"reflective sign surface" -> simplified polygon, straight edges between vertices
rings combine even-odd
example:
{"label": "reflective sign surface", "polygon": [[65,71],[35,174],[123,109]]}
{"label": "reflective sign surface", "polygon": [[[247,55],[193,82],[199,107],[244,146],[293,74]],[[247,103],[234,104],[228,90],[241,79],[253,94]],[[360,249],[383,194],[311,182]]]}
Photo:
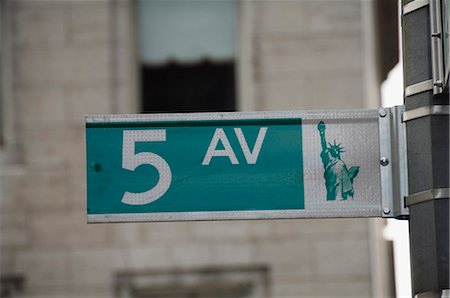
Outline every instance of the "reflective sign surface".
{"label": "reflective sign surface", "polygon": [[354,217],[381,216],[378,112],[374,110],[345,111],[275,112],[183,114],[87,116],[87,210],[89,222],[190,220],[273,218]]}

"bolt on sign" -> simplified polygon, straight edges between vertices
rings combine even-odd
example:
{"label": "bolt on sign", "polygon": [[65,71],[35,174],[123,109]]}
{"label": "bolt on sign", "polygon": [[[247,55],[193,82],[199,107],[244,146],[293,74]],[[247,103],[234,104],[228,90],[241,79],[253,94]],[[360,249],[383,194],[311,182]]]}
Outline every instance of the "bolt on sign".
{"label": "bolt on sign", "polygon": [[382,110],[353,110],[331,111],[174,114],[108,115],[86,116],[87,173],[87,208],[88,222],[115,222],[292,218],[360,217],[395,216],[392,209],[395,204],[386,198],[391,197],[392,185],[383,186],[382,181],[392,182],[382,174],[393,165],[388,162],[393,152],[381,157],[380,144],[388,142],[388,147],[392,148],[390,135],[382,137],[380,133],[385,125],[389,129],[392,117],[390,109]]}

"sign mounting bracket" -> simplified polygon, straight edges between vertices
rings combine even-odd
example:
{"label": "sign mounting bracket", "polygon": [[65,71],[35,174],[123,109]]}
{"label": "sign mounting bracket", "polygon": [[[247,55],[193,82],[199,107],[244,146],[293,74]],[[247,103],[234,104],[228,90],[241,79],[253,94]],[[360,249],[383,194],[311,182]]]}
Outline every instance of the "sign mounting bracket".
{"label": "sign mounting bracket", "polygon": [[382,203],[382,217],[387,218],[393,218],[404,219],[408,217],[409,213],[403,199],[408,195],[407,170],[407,165],[406,150],[407,148],[405,124],[402,120],[402,115],[404,112],[404,106],[396,106],[391,108],[380,108],[379,113],[380,158],[381,189]]}

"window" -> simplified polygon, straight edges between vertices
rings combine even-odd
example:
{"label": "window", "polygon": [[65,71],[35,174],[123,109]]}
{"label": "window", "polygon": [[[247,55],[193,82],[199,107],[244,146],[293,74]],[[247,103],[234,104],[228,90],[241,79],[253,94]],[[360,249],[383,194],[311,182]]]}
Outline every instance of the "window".
{"label": "window", "polygon": [[18,151],[15,129],[13,121],[14,119],[14,103],[11,97],[11,57],[11,44],[10,40],[11,22],[11,1],[0,1],[0,162],[5,161],[14,161]]}
{"label": "window", "polygon": [[232,111],[236,109],[235,48],[236,1],[171,0],[167,1],[157,0],[150,1],[140,0],[138,4],[138,19],[139,52],[141,67],[141,84],[142,112],[187,112],[210,111]]}
{"label": "window", "polygon": [[16,104],[12,97],[12,63],[13,59],[12,42],[12,10],[14,3],[11,1],[0,1],[0,163],[16,163],[20,161],[20,145],[17,138],[18,134],[17,131],[18,127],[14,121],[16,114]]}
{"label": "window", "polygon": [[25,277],[21,274],[2,274],[4,275],[0,275],[0,297],[5,297],[3,298],[12,297],[17,297],[23,294],[25,282]]}
{"label": "window", "polygon": [[247,298],[261,298],[268,297],[269,285],[267,266],[234,266],[232,267],[222,266],[220,267],[212,267],[191,269],[187,269],[140,271],[132,271],[120,272],[116,275],[115,286],[116,297],[149,298],[216,298],[220,297]]}

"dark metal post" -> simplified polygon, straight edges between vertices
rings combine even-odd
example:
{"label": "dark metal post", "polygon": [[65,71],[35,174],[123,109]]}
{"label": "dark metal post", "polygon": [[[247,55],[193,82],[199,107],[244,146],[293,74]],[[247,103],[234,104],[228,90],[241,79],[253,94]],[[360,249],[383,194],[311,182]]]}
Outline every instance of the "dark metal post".
{"label": "dark metal post", "polygon": [[413,295],[420,297],[440,297],[446,294],[449,287],[449,133],[449,102],[448,85],[446,92],[442,74],[443,61],[442,56],[442,30],[434,15],[440,6],[440,0],[402,0],[402,26],[403,38],[402,42],[404,66],[405,102],[405,112],[402,120],[406,122],[409,195],[405,201],[409,208],[409,217]]}

